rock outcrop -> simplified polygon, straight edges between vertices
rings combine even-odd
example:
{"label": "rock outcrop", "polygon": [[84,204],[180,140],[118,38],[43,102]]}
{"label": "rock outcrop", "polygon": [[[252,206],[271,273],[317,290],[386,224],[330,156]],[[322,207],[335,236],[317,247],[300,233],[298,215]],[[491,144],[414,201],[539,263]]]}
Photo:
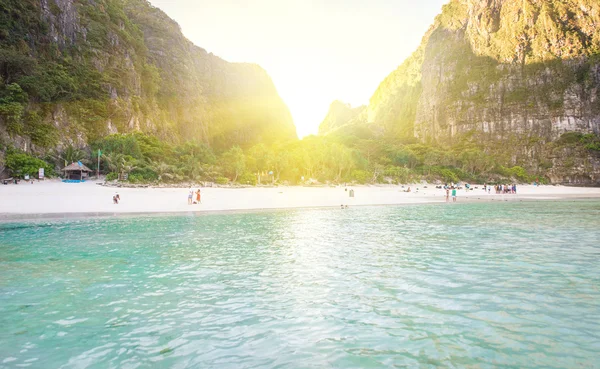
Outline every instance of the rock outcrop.
{"label": "rock outcrop", "polygon": [[[600,14],[600,3],[596,0],[451,0],[443,9],[413,55],[384,80],[371,99],[368,108],[360,117],[361,123],[378,129],[370,129],[382,136],[401,139],[414,138],[431,144],[450,145],[468,136],[483,144],[488,153],[508,157],[508,161],[539,172],[543,167],[551,181],[582,184],[600,184],[600,160],[598,151],[573,149],[560,144],[559,138],[566,133],[600,135]],[[355,119],[347,124],[357,125]]]}

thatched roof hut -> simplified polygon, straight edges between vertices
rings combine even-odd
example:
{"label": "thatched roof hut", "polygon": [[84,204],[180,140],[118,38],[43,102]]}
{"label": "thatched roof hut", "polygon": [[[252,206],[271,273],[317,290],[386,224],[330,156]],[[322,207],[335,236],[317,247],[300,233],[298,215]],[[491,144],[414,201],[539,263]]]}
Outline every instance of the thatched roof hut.
{"label": "thatched roof hut", "polygon": [[78,163],[73,163],[63,168],[62,170],[65,174],[66,179],[71,180],[83,180],[88,177],[92,170],[80,162],[76,162]]}

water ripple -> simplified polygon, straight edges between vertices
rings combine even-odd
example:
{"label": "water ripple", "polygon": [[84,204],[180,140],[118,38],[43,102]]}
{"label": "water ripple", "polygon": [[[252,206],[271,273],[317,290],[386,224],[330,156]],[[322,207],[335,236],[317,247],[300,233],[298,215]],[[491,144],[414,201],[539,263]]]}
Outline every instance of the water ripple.
{"label": "water ripple", "polygon": [[244,214],[98,219],[0,225],[0,368],[27,367],[68,368],[258,368],[389,367],[542,368],[599,367],[600,337],[600,231],[598,220],[600,202],[567,202],[407,206],[295,211]]}

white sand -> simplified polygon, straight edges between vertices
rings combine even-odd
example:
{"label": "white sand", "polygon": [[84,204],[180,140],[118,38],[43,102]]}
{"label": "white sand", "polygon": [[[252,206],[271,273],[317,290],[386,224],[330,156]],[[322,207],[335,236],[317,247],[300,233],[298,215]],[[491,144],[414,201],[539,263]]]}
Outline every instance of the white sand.
{"label": "white sand", "polygon": [[[364,205],[386,205],[420,203],[445,203],[445,192],[430,184],[426,190],[422,185],[411,185],[413,192],[406,194],[400,186],[354,186],[355,198],[350,198],[343,187],[289,187],[267,188],[202,188],[202,205],[187,205],[187,188],[114,188],[97,185],[94,181],[80,184],[69,184],[56,181],[45,181],[32,184],[22,182],[18,185],[0,185],[0,218],[6,219],[16,215],[34,214],[133,213],[176,212],[191,212],[312,207],[338,207],[342,204],[351,206]],[[584,188],[557,186],[518,186],[518,195],[505,195],[485,194],[481,187],[473,191],[459,190],[458,195],[458,202],[473,201],[497,201],[544,200],[574,198],[600,198],[600,188]],[[121,197],[121,203],[117,205],[112,204],[112,197],[117,191]]]}

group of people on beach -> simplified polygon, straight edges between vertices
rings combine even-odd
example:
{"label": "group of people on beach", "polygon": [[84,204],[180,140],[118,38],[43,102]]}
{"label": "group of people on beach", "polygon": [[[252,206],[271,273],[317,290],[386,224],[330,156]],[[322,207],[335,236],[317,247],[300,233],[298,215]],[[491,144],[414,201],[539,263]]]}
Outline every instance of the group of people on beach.
{"label": "group of people on beach", "polygon": [[[508,185],[510,184],[491,185],[487,185],[487,182],[483,187],[484,193],[491,194],[492,188],[496,194],[517,194],[517,188],[516,184]],[[452,196],[452,201],[455,202],[457,201],[457,192],[458,186],[445,184],[443,187],[446,192],[446,202],[450,202],[450,196]],[[465,184],[464,187],[466,191],[474,190],[469,184]],[[476,190],[479,187],[475,187]]]}
{"label": "group of people on beach", "polygon": [[455,202],[457,201],[457,187],[453,186],[455,185],[450,186],[447,184],[443,186],[446,192],[446,202],[449,202],[450,200],[450,193],[452,196],[452,201]]}
{"label": "group of people on beach", "polygon": [[484,190],[485,192],[487,186],[487,193],[491,193],[492,186],[493,187],[494,189],[496,194],[516,194],[517,192],[517,188],[516,184],[502,184],[493,186],[484,184]]}
{"label": "group of people on beach", "polygon": [[[191,188],[190,187],[188,194],[188,205],[197,204],[201,204],[201,193],[200,189],[198,189],[195,191]],[[194,198],[195,196],[195,200],[194,202]]]}

